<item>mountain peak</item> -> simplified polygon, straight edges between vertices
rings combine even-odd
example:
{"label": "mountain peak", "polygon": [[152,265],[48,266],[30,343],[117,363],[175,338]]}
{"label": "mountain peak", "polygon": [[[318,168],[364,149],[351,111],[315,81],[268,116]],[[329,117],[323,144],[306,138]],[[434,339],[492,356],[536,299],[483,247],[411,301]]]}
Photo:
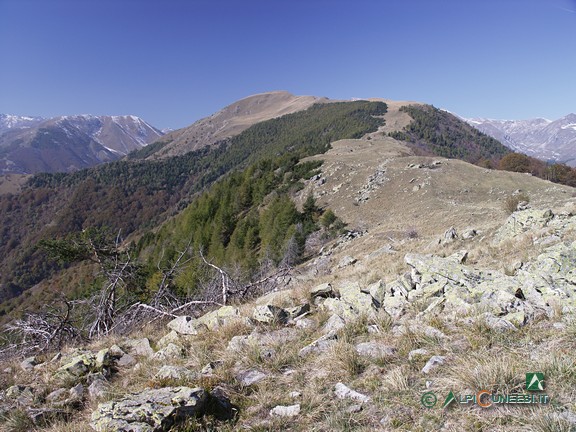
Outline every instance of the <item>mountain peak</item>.
{"label": "mountain peak", "polygon": [[324,103],[329,100],[324,97],[294,95],[287,91],[281,90],[251,95],[234,102],[208,117],[200,120],[188,127],[171,132],[165,137],[171,142],[152,156],[154,158],[168,157],[183,154],[215,143],[238,134],[256,123],[307,109],[315,103]]}

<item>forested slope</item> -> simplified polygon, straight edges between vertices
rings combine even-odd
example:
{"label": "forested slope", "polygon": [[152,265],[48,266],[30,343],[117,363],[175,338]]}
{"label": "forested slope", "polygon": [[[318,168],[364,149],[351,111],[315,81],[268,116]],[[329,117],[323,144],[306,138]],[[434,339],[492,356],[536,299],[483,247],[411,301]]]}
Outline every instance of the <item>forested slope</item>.
{"label": "forested slope", "polygon": [[69,174],[39,174],[31,178],[26,189],[21,194],[0,196],[0,217],[4,221],[0,240],[0,300],[5,301],[16,296],[42,280],[59,267],[47,261],[43,252],[36,247],[41,239],[62,238],[89,228],[106,227],[109,232],[121,232],[123,238],[134,232],[142,233],[157,226],[193,202],[195,195],[229,172],[241,170],[267,159],[269,164],[293,168],[300,158],[326,151],[333,141],[346,138],[358,138],[369,132],[375,131],[382,122],[381,116],[386,112],[386,104],[379,102],[358,101],[315,105],[306,110],[254,125],[239,135],[212,148],[206,148],[162,161],[121,161]]}

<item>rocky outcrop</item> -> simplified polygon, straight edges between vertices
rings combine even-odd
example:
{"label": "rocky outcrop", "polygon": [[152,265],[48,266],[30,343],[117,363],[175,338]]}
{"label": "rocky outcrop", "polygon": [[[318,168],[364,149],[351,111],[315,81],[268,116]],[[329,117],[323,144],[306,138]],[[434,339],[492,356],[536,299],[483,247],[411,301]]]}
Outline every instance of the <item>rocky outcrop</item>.
{"label": "rocky outcrop", "polygon": [[202,415],[206,408],[209,396],[207,392],[201,388],[179,387],[167,387],[147,390],[137,393],[130,394],[119,400],[99,404],[91,417],[91,427],[98,432],[108,432],[112,431],[123,432],[156,432],[167,431],[175,424],[188,418]]}

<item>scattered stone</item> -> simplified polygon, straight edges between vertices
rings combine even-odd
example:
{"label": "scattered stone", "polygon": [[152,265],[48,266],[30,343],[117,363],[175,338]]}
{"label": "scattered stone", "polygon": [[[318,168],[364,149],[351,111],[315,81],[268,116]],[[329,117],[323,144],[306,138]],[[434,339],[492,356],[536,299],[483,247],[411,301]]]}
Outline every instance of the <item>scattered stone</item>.
{"label": "scattered stone", "polygon": [[344,256],[339,262],[337,268],[342,268],[353,265],[354,264],[357,262],[357,259],[352,257],[353,256]]}
{"label": "scattered stone", "polygon": [[462,238],[465,239],[470,239],[477,236],[478,234],[477,230],[473,229],[467,229],[462,232]]}
{"label": "scattered stone", "polygon": [[506,319],[497,317],[490,313],[485,313],[483,316],[485,322],[487,326],[495,330],[500,331],[515,331],[517,330],[516,326]]}
{"label": "scattered stone", "polygon": [[374,324],[371,324],[367,326],[367,330],[369,334],[377,334],[381,332],[381,331],[378,325]]}
{"label": "scattered stone", "polygon": [[337,336],[335,333],[328,333],[303,348],[299,352],[299,357],[305,357],[312,353],[317,353],[326,351],[336,342]]}
{"label": "scattered stone", "polygon": [[215,361],[209,363],[202,368],[201,373],[203,375],[209,376],[213,375],[213,374],[217,368],[221,366],[224,363],[221,361]]}
{"label": "scattered stone", "polygon": [[454,227],[450,227],[443,235],[442,242],[442,244],[446,244],[455,241],[458,237],[456,229]]}
{"label": "scattered stone", "polygon": [[129,395],[119,400],[99,404],[96,410],[91,415],[91,426],[98,432],[106,432],[110,431],[125,432],[137,431],[142,432],[167,431],[175,424],[185,420],[189,417],[195,417],[203,414],[206,408],[209,396],[207,392],[201,388],[179,387],[167,387],[158,389],[151,389]]}
{"label": "scattered stone", "polygon": [[183,353],[183,348],[180,346],[173,343],[169,343],[168,345],[160,350],[154,354],[153,358],[157,360],[164,361],[171,359],[178,358],[182,357]]}
{"label": "scattered stone", "polygon": [[332,287],[330,283],[324,283],[315,287],[310,290],[310,295],[312,298],[321,297],[333,297],[334,293]]}
{"label": "scattered stone", "polygon": [[116,359],[120,359],[122,356],[126,354],[118,345],[115,344],[111,346],[108,351],[110,356]]}
{"label": "scattered stone", "polygon": [[232,404],[225,390],[220,386],[216,386],[210,393],[209,406],[209,410],[212,415],[217,419],[221,421],[225,421],[233,419],[236,415],[238,411],[238,408]]}
{"label": "scattered stone", "polygon": [[157,345],[159,348],[163,348],[172,343],[173,344],[180,345],[181,343],[181,337],[176,331],[172,330],[169,333],[164,336],[158,341]]}
{"label": "scattered stone", "polygon": [[38,361],[37,361],[36,357],[32,356],[25,359],[20,363],[20,367],[25,371],[29,371],[33,370],[36,365],[38,365]]}
{"label": "scattered stone", "polygon": [[346,407],[346,412],[351,413],[357,413],[362,411],[362,407],[363,408],[361,404],[355,404],[353,405],[352,405],[347,408]]}
{"label": "scattered stone", "polygon": [[240,313],[238,308],[231,306],[224,306],[202,316],[196,320],[195,325],[198,328],[202,326],[209,330],[214,330],[226,324],[236,320],[240,319]]}
{"label": "scattered stone", "polygon": [[256,321],[267,324],[276,323],[280,323],[285,324],[288,317],[288,313],[284,309],[277,306],[271,305],[259,305],[261,306],[256,306],[253,313],[253,317]]}
{"label": "scattered stone", "polygon": [[151,348],[150,343],[148,338],[142,338],[138,339],[129,339],[125,340],[123,344],[126,348],[127,352],[132,355],[145,357],[150,359],[154,354],[154,350]]}
{"label": "scattered stone", "polygon": [[301,316],[308,313],[310,310],[310,303],[306,303],[301,305],[288,308],[285,309],[289,316],[289,317],[293,319]]}
{"label": "scattered stone", "polygon": [[236,376],[237,381],[244,387],[248,387],[258,383],[263,380],[267,378],[267,375],[259,371],[254,369],[250,369],[239,373]]}
{"label": "scattered stone", "polygon": [[359,401],[359,402],[366,403],[370,401],[370,397],[357,392],[351,389],[342,383],[340,382],[335,385],[335,392],[336,396],[340,399],[344,399],[348,398]]}
{"label": "scattered stone", "polygon": [[7,388],[4,393],[5,399],[15,402],[17,406],[28,407],[32,405],[34,400],[34,393],[32,388],[28,386],[20,385],[14,385]]}
{"label": "scattered stone", "polygon": [[297,391],[293,391],[289,393],[289,397],[293,399],[296,399],[301,397],[302,393]]}
{"label": "scattered stone", "polygon": [[129,354],[125,354],[117,361],[116,365],[120,367],[128,367],[133,365],[136,363],[136,359],[131,355]]}
{"label": "scattered stone", "polygon": [[288,417],[292,417],[296,416],[300,414],[300,404],[294,404],[296,405],[284,406],[277,406],[270,410],[270,415],[273,416]]}
{"label": "scattered stone", "polygon": [[309,318],[303,318],[295,320],[295,326],[299,328],[306,329],[310,329],[314,327],[315,325],[315,321]]}
{"label": "scattered stone", "polygon": [[249,336],[245,335],[240,335],[232,337],[227,346],[227,350],[230,351],[239,351],[248,346],[249,342]]}
{"label": "scattered stone", "polygon": [[429,354],[427,350],[422,348],[418,348],[420,349],[417,349],[410,351],[408,356],[409,362],[417,357],[420,357],[425,356]]}
{"label": "scattered stone", "polygon": [[194,335],[198,334],[198,330],[195,324],[195,319],[189,316],[181,316],[176,318],[168,323],[167,326],[172,330],[179,334],[184,335]]}
{"label": "scattered stone", "polygon": [[182,380],[193,381],[197,379],[197,374],[184,367],[179,366],[164,365],[160,369],[155,376],[156,379],[163,379]]}
{"label": "scattered stone", "polygon": [[104,380],[98,379],[92,382],[88,387],[88,394],[91,399],[98,399],[103,398],[106,394],[108,387],[107,383]]}
{"label": "scattered stone", "polygon": [[423,368],[421,372],[427,374],[431,371],[439,366],[444,364],[445,362],[445,357],[443,356],[434,356],[432,357],[431,357]]}
{"label": "scattered stone", "polygon": [[82,400],[84,396],[85,389],[83,385],[81,384],[77,384],[76,386],[72,387],[69,391],[69,398],[75,401],[82,401]]}
{"label": "scattered stone", "polygon": [[381,343],[375,342],[365,342],[357,344],[355,348],[357,353],[361,356],[379,359],[393,357],[397,352],[396,348]]}
{"label": "scattered stone", "polygon": [[334,314],[330,316],[330,317],[327,321],[323,327],[323,333],[326,334],[331,334],[335,333],[341,329],[345,327],[346,324],[343,318],[342,318],[338,315]]}

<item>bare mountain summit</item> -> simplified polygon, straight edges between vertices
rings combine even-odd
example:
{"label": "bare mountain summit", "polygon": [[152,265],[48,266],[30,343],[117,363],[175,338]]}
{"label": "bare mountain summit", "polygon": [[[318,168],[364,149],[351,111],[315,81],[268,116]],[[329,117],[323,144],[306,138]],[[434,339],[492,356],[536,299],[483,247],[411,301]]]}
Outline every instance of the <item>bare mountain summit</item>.
{"label": "bare mountain summit", "polygon": [[465,120],[474,127],[498,140],[511,149],[540,159],[566,163],[572,166],[576,166],[576,114],[573,113],[554,121],[541,118],[525,120],[498,120],[475,118]]}
{"label": "bare mountain summit", "polygon": [[323,97],[309,96],[297,96],[285,91],[275,91],[250,96],[233,103],[214,114],[198,121],[188,127],[171,132],[164,137],[162,141],[170,143],[153,154],[152,158],[161,158],[179,155],[210,145],[229,137],[237,135],[249,127],[259,122],[306,109],[316,103],[324,103],[329,100]]}

